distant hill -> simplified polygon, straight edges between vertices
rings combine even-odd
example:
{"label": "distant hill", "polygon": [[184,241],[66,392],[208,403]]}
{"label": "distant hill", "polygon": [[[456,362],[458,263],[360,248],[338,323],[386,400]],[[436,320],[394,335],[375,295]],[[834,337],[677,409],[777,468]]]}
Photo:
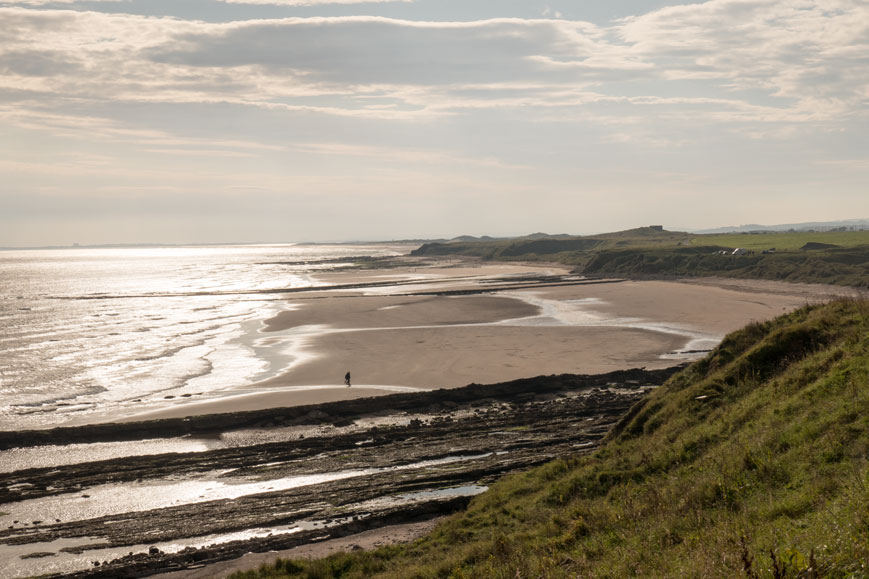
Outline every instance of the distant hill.
{"label": "distant hill", "polygon": [[663,278],[713,276],[834,284],[869,288],[869,231],[786,232],[764,231],[718,234],[702,234],[669,231],[656,227],[643,227],[624,231],[588,236],[535,236],[497,240],[476,238],[471,240],[425,243],[410,254],[416,256],[464,256],[490,260],[548,261],[573,266],[575,273],[596,277]]}
{"label": "distant hill", "polygon": [[502,238],[495,238],[488,236],[477,237],[468,235],[463,235],[451,239],[446,242],[463,242],[490,241],[494,241],[498,239],[504,239]]}
{"label": "distant hill", "polygon": [[552,235],[537,233],[525,237],[498,239],[486,238],[457,238],[448,242],[432,242],[424,244],[410,254],[417,256],[450,255],[463,255],[494,259],[538,259],[543,256],[549,257],[566,252],[585,251],[599,246],[608,241],[610,245],[629,240],[640,239],[644,242],[653,244],[668,241],[676,241],[689,238],[688,234],[674,233],[652,228],[639,228],[626,231],[585,237],[562,234]]}
{"label": "distant hill", "polygon": [[780,578],[866,577],[869,543],[869,301],[841,300],[826,305],[806,307],[767,323],[755,323],[727,336],[713,352],[669,380],[632,409],[610,434],[602,448],[590,455],[559,459],[531,471],[505,477],[473,500],[466,512],[452,516],[419,541],[368,552],[340,553],[321,560],[280,561],[274,566],[233,576],[237,579],[292,577],[468,577],[776,577]]}
{"label": "distant hill", "polygon": [[811,222],[775,225],[745,224],[747,225],[721,227],[712,229],[698,230],[694,230],[691,232],[700,234],[709,233],[736,233],[754,231],[793,231],[798,232],[815,231],[822,232],[838,230],[841,231],[856,231],[869,230],[869,219],[853,219],[846,220],[823,222]]}
{"label": "distant hill", "polygon": [[523,239],[531,240],[548,239],[568,239],[576,237],[568,234],[551,234],[541,233],[537,232],[523,237]]}
{"label": "distant hill", "polygon": [[[569,239],[575,237],[565,234],[560,234],[552,235],[538,232],[528,235],[516,237],[495,237],[485,236],[478,237],[466,235],[461,236],[450,239],[448,242],[473,242],[478,241],[482,242],[503,241],[517,241],[532,240],[555,239]],[[431,242],[437,242],[443,240],[431,240]]]}

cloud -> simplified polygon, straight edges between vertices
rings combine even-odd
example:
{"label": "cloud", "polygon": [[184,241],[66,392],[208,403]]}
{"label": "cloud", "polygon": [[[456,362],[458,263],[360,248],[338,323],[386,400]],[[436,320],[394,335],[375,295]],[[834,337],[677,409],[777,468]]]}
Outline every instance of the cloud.
{"label": "cloud", "polygon": [[326,5],[374,4],[387,3],[411,3],[416,0],[217,0],[224,3],[233,4],[260,5],[285,6],[302,7]]}
{"label": "cloud", "polygon": [[[583,73],[598,79],[600,71],[552,72],[535,59],[544,54],[563,61],[600,55],[600,31],[591,24],[561,21],[506,19],[455,23],[406,21],[374,17],[318,18],[244,21],[225,24],[116,14],[43,10],[38,12],[20,9],[0,9],[0,16],[10,25],[1,33],[0,62],[6,64],[0,87],[43,95],[40,100],[75,98],[91,101],[235,104],[289,112],[388,120],[426,120],[456,113],[442,104],[461,100],[459,93],[443,101],[444,88],[472,83],[509,84],[536,82],[529,99],[553,89],[553,83],[575,82]],[[634,63],[620,63],[614,57],[609,70],[634,67]],[[465,109],[480,106],[480,99],[465,102]]]}
{"label": "cloud", "polygon": [[[553,76],[535,61],[533,57],[546,56],[571,62],[594,57],[601,49],[600,30],[588,23],[542,20],[498,19],[470,22],[421,22],[370,16],[328,18],[295,18],[279,20],[246,22],[194,32],[147,52],[150,60],[184,66],[259,66],[274,73],[285,72],[313,81],[347,84],[407,84],[421,86],[471,82],[492,82]],[[621,63],[614,57],[609,68],[618,69]]]}
{"label": "cloud", "polygon": [[146,147],[153,151],[162,150],[176,152],[185,146],[192,151],[207,151],[228,153],[248,156],[256,152],[273,152],[286,150],[285,146],[235,138],[216,139],[212,137],[180,137],[167,130],[161,130],[149,128],[133,128],[120,121],[95,116],[55,113],[42,110],[30,110],[20,107],[0,106],[0,124],[49,133],[58,136],[116,143],[132,143]]}
{"label": "cloud", "polygon": [[666,7],[651,13],[626,19],[615,28],[619,38],[644,60],[653,60],[667,80],[711,80],[726,90],[758,90],[773,98],[786,99],[796,103],[793,108],[809,120],[842,116],[861,107],[869,81],[869,5],[859,0],[807,0],[785,1],[759,0],[711,0],[705,3]]}
{"label": "cloud", "polygon": [[0,6],[33,6],[35,7],[47,5],[57,5],[83,3],[83,2],[92,3],[116,3],[127,2],[130,0],[0,0]]}
{"label": "cloud", "polygon": [[432,150],[392,147],[350,145],[342,143],[305,143],[292,146],[292,149],[299,152],[336,157],[360,157],[390,163],[411,164],[446,165],[464,165],[500,169],[524,169],[528,166],[507,163],[495,158],[473,158]]}
{"label": "cloud", "polygon": [[548,5],[542,10],[542,15],[547,18],[553,17],[559,20],[563,16],[561,12],[553,9]]}
{"label": "cloud", "polygon": [[73,73],[77,70],[81,71],[81,63],[62,51],[25,49],[20,51],[10,50],[4,52],[0,67],[0,71],[7,75],[30,77],[49,77],[66,73]]}
{"label": "cloud", "polygon": [[605,124],[722,123],[747,135],[788,134],[788,130],[764,128],[757,124],[822,124],[866,117],[865,101],[869,92],[869,7],[857,0],[711,0],[705,3],[670,6],[603,26],[568,20],[501,18],[463,22],[414,21],[372,16],[289,18],[221,23],[70,10],[35,10],[21,6],[0,8],[0,100],[32,112],[30,120],[44,113],[75,116],[64,103],[76,102],[83,111],[109,102],[226,105],[299,115],[318,115],[366,120],[429,122],[484,110],[525,110],[528,121],[576,120]]}

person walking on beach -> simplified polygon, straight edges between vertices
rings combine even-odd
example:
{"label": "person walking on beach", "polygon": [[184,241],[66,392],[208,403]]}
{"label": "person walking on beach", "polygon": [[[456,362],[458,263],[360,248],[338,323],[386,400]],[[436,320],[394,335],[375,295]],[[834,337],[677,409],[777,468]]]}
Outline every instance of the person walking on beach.
{"label": "person walking on beach", "polygon": [[344,382],[347,387],[350,387],[351,385],[351,376],[349,370],[345,375],[345,377]]}

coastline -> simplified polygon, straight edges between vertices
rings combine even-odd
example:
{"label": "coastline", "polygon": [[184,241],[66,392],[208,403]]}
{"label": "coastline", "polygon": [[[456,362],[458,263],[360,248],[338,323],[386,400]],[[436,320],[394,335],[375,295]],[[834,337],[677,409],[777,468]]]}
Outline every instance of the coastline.
{"label": "coastline", "polygon": [[[76,576],[107,576],[122,569],[141,576],[182,568],[177,577],[211,576],[244,568],[284,551],[293,556],[318,556],[332,549],[370,548],[389,541],[411,540],[437,517],[455,511],[500,476],[566,454],[589,452],[636,401],[679,369],[678,364],[700,356],[731,330],[831,296],[831,288],[772,284],[665,281],[586,280],[543,265],[439,267],[326,274],[311,288],[288,295],[282,311],[264,321],[252,337],[286,349],[293,362],[266,380],[221,391],[209,397],[166,400],[160,408],[145,408],[101,422],[39,431],[0,433],[2,448],[14,448],[22,466],[4,475],[6,527],[0,545],[15,574],[53,564],[71,569],[102,557],[101,564]],[[50,456],[70,451],[74,444],[78,460],[51,462]],[[346,370],[353,372],[351,388],[340,383]],[[40,457],[40,463],[27,469],[27,455]],[[164,449],[137,449],[145,440]]]}
{"label": "coastline", "polygon": [[[592,374],[637,367],[656,369],[695,359],[716,345],[724,335],[753,321],[762,321],[808,303],[847,293],[847,289],[763,281],[710,279],[669,281],[584,280],[566,275],[562,266],[469,263],[450,260],[431,268],[412,263],[408,268],[319,274],[315,279],[318,286],[289,295],[282,312],[264,321],[255,339],[284,347],[293,361],[264,380],[223,390],[204,399],[178,399],[112,419],[122,422],[303,405],[360,398],[394,392],[459,387],[472,383],[495,383],[544,374]],[[353,376],[351,389],[341,385],[346,370]]]}

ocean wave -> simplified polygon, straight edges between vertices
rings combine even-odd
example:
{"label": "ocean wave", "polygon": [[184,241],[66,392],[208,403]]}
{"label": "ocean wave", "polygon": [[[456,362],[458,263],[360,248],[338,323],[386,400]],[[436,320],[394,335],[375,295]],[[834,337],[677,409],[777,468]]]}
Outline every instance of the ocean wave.
{"label": "ocean wave", "polygon": [[[61,424],[77,413],[100,412],[110,415],[112,408],[155,403],[167,395],[212,392],[244,384],[289,361],[254,345],[260,321],[290,292],[313,286],[308,265],[277,265],[273,263],[333,259],[345,263],[351,248],[264,246],[150,249],[39,250],[5,255],[0,260],[0,277],[3,287],[0,317],[5,331],[0,339],[0,356],[4,367],[0,380],[0,407],[8,408],[3,428]],[[367,248],[373,254],[396,254],[391,249]]]}

